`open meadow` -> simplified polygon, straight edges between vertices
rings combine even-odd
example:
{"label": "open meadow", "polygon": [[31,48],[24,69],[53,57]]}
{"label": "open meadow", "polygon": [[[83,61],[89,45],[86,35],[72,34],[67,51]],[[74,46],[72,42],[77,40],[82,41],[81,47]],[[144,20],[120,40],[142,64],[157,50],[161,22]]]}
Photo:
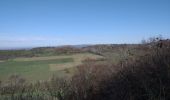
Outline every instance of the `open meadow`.
{"label": "open meadow", "polygon": [[83,60],[88,59],[94,59],[96,60],[104,57],[97,55],[89,53],[80,53],[78,54],[65,55],[55,56],[36,57],[21,57],[0,61],[0,80],[6,80],[12,75],[20,75],[30,81],[42,80],[46,80],[50,78],[49,77],[53,75],[57,75],[59,77],[70,76],[74,74],[74,71],[76,71],[76,69],[75,67],[82,64]]}

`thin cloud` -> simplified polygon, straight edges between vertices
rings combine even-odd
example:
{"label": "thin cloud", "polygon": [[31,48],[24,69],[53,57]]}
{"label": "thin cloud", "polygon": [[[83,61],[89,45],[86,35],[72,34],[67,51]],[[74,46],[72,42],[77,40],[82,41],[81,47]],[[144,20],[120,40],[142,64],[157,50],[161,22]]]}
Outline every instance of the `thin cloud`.
{"label": "thin cloud", "polygon": [[0,39],[0,49],[4,48],[8,48],[23,47],[31,47],[46,46],[55,46],[61,43],[62,43],[63,39],[56,37],[51,37],[39,36],[35,36],[21,37],[22,36],[18,37],[14,36],[14,37],[1,36]]}
{"label": "thin cloud", "polygon": [[41,41],[48,41],[46,42],[51,41],[61,41],[62,39],[61,38],[49,37],[43,37],[41,36],[37,37],[33,36],[35,37],[1,37],[0,40],[2,42],[29,42],[38,41],[36,42]]}

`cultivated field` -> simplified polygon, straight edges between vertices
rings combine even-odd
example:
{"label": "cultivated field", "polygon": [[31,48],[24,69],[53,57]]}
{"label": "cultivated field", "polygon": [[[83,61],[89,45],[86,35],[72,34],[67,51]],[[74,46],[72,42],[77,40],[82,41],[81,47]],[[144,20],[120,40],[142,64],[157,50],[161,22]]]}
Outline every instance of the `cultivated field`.
{"label": "cultivated field", "polygon": [[80,53],[78,54],[67,55],[57,56],[52,56],[40,57],[22,58],[17,58],[11,59],[4,61],[0,61],[0,80],[4,80],[8,79],[11,75],[15,74],[23,76],[25,78],[30,81],[41,80],[47,80],[50,76],[55,75],[56,75],[59,77],[69,76],[73,75],[75,70],[76,70],[75,66],[81,65],[83,60],[88,59],[88,58],[98,60],[96,59],[104,58],[101,56],[89,53]]}

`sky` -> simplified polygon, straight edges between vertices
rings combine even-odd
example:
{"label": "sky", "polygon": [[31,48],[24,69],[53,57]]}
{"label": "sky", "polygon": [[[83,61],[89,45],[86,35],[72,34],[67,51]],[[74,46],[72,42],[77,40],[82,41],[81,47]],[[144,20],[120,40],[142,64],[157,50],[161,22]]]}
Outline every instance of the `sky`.
{"label": "sky", "polygon": [[115,44],[119,43],[140,43],[142,39],[146,39],[150,37],[161,35],[166,38],[170,38],[170,0],[0,0],[0,49],[9,48],[35,47],[42,46],[51,46],[66,45],[89,44],[109,44],[111,43]]}

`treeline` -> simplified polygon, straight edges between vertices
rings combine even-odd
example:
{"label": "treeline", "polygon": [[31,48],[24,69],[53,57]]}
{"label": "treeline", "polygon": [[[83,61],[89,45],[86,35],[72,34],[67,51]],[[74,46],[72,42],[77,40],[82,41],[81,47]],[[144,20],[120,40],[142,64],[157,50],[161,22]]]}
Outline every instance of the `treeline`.
{"label": "treeline", "polygon": [[0,50],[0,60],[5,60],[18,57],[30,57],[45,56],[49,56],[60,55],[64,54],[62,55],[71,54],[78,53],[82,53],[85,52],[80,49],[81,48],[76,48],[69,46],[65,46],[61,47],[43,47],[35,48],[28,50]]}
{"label": "treeline", "polygon": [[83,65],[77,67],[78,69],[77,73],[73,77],[69,79],[64,79],[58,78],[54,76],[50,80],[41,82],[31,83],[26,82],[24,79],[17,75],[11,76],[7,82],[1,82],[0,87],[0,96],[2,100],[170,100],[170,51],[170,40],[156,40],[158,41],[153,41],[151,47],[150,52],[142,56],[136,57],[133,59],[128,59],[120,63],[116,64],[112,64],[108,62],[102,63],[95,63],[94,61],[90,61],[86,60]]}
{"label": "treeline", "polygon": [[[141,48],[144,48],[146,53],[146,51],[148,47],[146,46],[142,47],[138,44],[107,44],[96,45],[81,47],[68,46],[54,47],[40,47],[31,49],[15,50],[0,50],[0,60],[6,60],[19,57],[33,57],[46,56],[63,55],[79,53],[83,53],[88,52],[107,57],[109,56],[105,54],[111,54],[119,53],[120,49],[123,49],[123,52],[126,48],[126,50],[130,50],[134,52],[135,52],[136,50],[137,54],[141,54],[138,52],[143,51],[145,51]],[[111,56],[113,55],[109,55]]]}

